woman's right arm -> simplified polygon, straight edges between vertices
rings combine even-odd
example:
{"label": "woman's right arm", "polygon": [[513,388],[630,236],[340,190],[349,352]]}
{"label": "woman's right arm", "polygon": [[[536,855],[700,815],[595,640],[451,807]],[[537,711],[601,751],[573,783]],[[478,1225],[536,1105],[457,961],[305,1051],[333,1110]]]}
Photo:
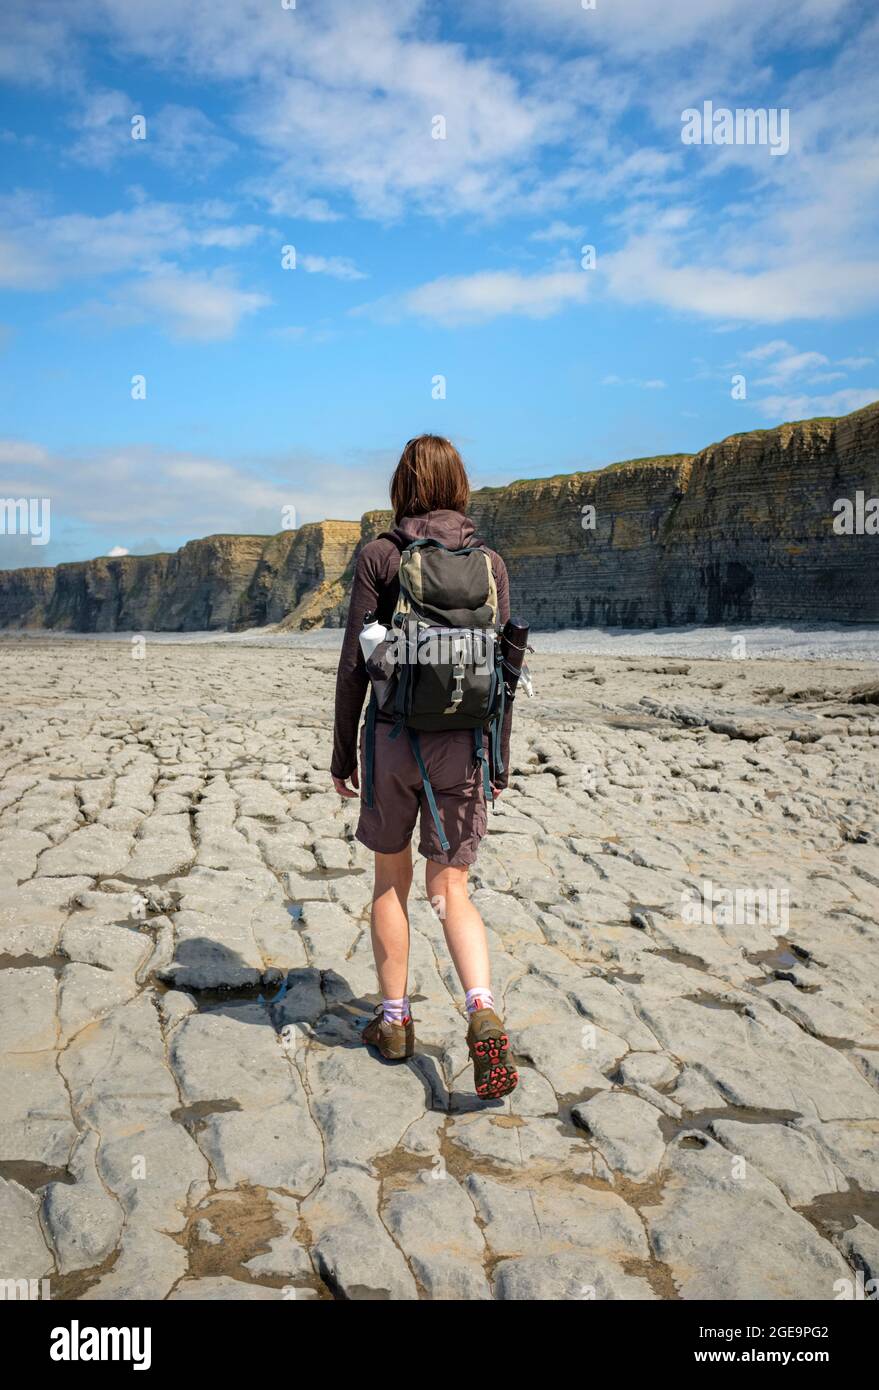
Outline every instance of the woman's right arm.
{"label": "woman's right arm", "polygon": [[369,681],[359,641],[365,615],[369,610],[376,611],[378,604],[378,588],[374,562],[367,546],[360,554],[356,564],[345,632],[338,667],[336,684],[333,755],[331,765],[331,775],[340,794],[351,797],[356,794],[343,785],[351,778],[357,787],[357,745],[359,721]]}

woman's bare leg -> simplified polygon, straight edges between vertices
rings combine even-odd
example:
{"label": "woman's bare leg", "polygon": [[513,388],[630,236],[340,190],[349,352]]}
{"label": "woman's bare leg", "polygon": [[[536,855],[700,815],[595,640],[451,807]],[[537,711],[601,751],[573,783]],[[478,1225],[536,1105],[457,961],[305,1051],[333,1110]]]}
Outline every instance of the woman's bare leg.
{"label": "woman's bare leg", "polygon": [[371,914],[371,938],[382,999],[400,999],[406,995],[407,989],[409,946],[409,923],[407,906],[413,871],[411,845],[396,854],[375,853],[375,878]]}
{"label": "woman's bare leg", "polygon": [[450,867],[427,860],[426,867],[426,892],[443,925],[446,942],[456,970],[465,992],[480,987],[490,989],[490,965],[486,930],[480,914],[469,899],[467,867]]}
{"label": "woman's bare leg", "polygon": [[508,1095],[518,1085],[518,1074],[506,1032],[495,1010],[490,988],[490,966],[486,930],[480,914],[469,899],[466,868],[453,868],[428,861],[426,869],[426,886],[428,895],[442,922],[447,945],[467,998],[468,1019],[467,1044],[474,1071],[474,1085],[477,1095],[485,1099],[496,1100]]}

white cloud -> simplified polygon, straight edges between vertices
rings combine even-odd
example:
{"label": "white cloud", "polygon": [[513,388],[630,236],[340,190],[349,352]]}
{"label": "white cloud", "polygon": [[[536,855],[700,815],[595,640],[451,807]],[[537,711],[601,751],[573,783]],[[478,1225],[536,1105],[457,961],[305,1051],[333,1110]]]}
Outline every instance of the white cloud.
{"label": "white cloud", "polygon": [[[68,152],[77,162],[106,171],[122,159],[151,160],[162,166],[199,178],[206,176],[233,153],[236,147],[199,108],[171,103],[162,105],[154,113],[148,104],[138,103],[120,90],[98,89],[88,93],[69,121],[78,134]],[[145,139],[132,139],[132,119],[141,115],[145,122]]]}
{"label": "white cloud", "polygon": [[760,269],[745,269],[710,261],[684,261],[681,248],[673,240],[648,234],[631,240],[620,250],[601,257],[599,265],[612,296],[628,303],[652,302],[676,311],[707,317],[768,324],[797,319],[836,318],[866,311],[879,303],[879,259],[841,260],[805,251],[798,259]]}
{"label": "white cloud", "polygon": [[40,6],[8,0],[4,6],[2,40],[0,44],[0,80],[28,86],[47,87],[63,92],[76,87],[81,56],[77,39],[70,21],[70,15],[61,12],[57,6]]}
{"label": "white cloud", "polygon": [[243,191],[263,204],[268,214],[276,218],[292,218],[319,223],[326,222],[336,222],[342,220],[342,214],[333,209],[325,199],[303,195],[286,183],[282,185],[272,177],[257,177],[244,182]]}
{"label": "white cloud", "polygon": [[293,506],[300,523],[328,518],[357,519],[365,510],[387,504],[387,486],[393,462],[392,451],[348,455],[342,459],[304,450],[258,458],[221,458],[189,452],[130,445],[79,453],[53,453],[33,440],[0,440],[4,495],[32,496],[35,487],[52,501],[52,539],[46,547],[11,544],[22,538],[10,537],[0,548],[0,568],[49,563],[111,553],[149,553],[176,548],[186,540],[217,533],[274,534],[283,527],[283,508]]}
{"label": "white cloud", "polygon": [[107,168],[123,152],[133,153],[141,147],[132,142],[130,120],[137,109],[125,93],[117,90],[97,89],[87,94],[80,108],[70,119],[70,123],[79,135],[68,151],[75,160],[100,168]]}
{"label": "white cloud", "polygon": [[[249,245],[265,234],[262,226],[227,222],[231,209],[215,200],[187,206],[150,201],[135,187],[133,207],[100,216],[71,213],[51,217],[28,201],[10,200],[0,208],[0,224],[6,222],[8,229],[0,238],[0,284],[17,289],[49,289],[70,279],[115,279],[112,291],[69,312],[74,318],[81,313],[110,323],[158,322],[175,336],[205,341],[230,338],[243,318],[272,302],[265,295],[239,288],[231,271],[224,269],[187,271],[172,258],[199,255],[205,251],[233,251]],[[327,273],[344,274],[348,264],[341,258]]]}
{"label": "white cloud", "polygon": [[[741,352],[737,359],[728,361],[715,370],[706,366],[697,373],[697,377],[726,381],[746,367],[748,387],[776,387],[775,392],[754,403],[767,418],[791,418],[825,414],[832,415],[846,413],[861,406],[872,399],[871,391],[848,387],[829,393],[816,393],[814,388],[845,380],[854,363],[870,365],[861,358],[845,358],[835,362],[825,354],[812,350],[801,350],[785,339],[772,339]],[[749,363],[758,363],[764,375],[751,380]]]}
{"label": "white cloud", "polygon": [[86,310],[113,323],[154,322],[176,337],[201,341],[217,341],[231,338],[243,319],[271,303],[267,296],[238,289],[227,274],[201,275],[170,267],[162,271],[128,283],[106,301],[91,304]]}
{"label": "white cloud", "polygon": [[531,234],[530,240],[541,242],[552,242],[577,241],[584,235],[585,227],[578,225],[572,225],[562,220],[555,220],[550,225]]}
{"label": "white cloud", "polygon": [[184,205],[151,201],[134,188],[134,206],[103,215],[75,213],[51,215],[30,200],[14,199],[0,205],[0,284],[19,289],[50,288],[66,280],[159,270],[169,257],[192,254],[207,248],[236,249],[251,243],[264,233],[259,225],[229,223],[226,219],[227,210],[213,202]]}
{"label": "white cloud", "polygon": [[170,103],[161,107],[154,116],[148,116],[147,138],[142,144],[156,162],[180,172],[185,171],[190,178],[194,175],[201,177],[211,172],[233,155],[237,148],[236,143],[221,133],[213,121],[199,108]]}
{"label": "white cloud", "polygon": [[829,360],[825,355],[815,351],[789,352],[775,358],[768,374],[758,380],[758,385],[783,386],[793,378],[804,375],[813,380],[819,379],[815,374],[817,368],[829,365]]}
{"label": "white cloud", "polygon": [[[6,475],[5,484],[8,488],[11,480],[9,470],[46,468],[51,462],[51,456],[44,447],[31,441],[0,438],[0,466]],[[15,476],[20,480],[20,485],[10,487],[17,494],[27,490],[24,484],[27,475],[20,473]],[[32,481],[32,477],[28,476],[26,481]]]}
{"label": "white cloud", "polygon": [[112,558],[124,556],[130,554],[129,550],[125,547],[116,545],[107,551],[107,555]]}
{"label": "white cloud", "polygon": [[793,347],[784,339],[773,339],[748,351],[743,354],[745,359],[761,361],[784,352],[794,352]]}
{"label": "white cloud", "polygon": [[412,316],[428,319],[448,327],[486,322],[505,315],[518,315],[539,319],[549,317],[569,306],[584,303],[588,292],[588,276],[587,272],[562,270],[527,276],[514,271],[485,271],[467,275],[442,277],[399,295],[362,306],[353,312],[366,313],[389,320]]}
{"label": "white cloud", "polygon": [[[118,60],[125,57],[171,70],[175,77],[229,85],[236,95],[235,126],[274,168],[270,174],[257,171],[253,186],[265,189],[275,207],[296,205],[321,218],[328,214],[327,199],[342,195],[368,216],[388,218],[417,207],[433,213],[466,210],[482,215],[508,205],[509,196],[539,187],[535,153],[556,140],[563,123],[578,106],[576,90],[529,89],[502,61],[470,54],[463,44],[441,40],[425,0],[327,0],[305,14],[256,0],[193,0],[185,6],[165,0],[133,8],[129,0],[77,0],[61,17],[71,37],[99,28]],[[447,120],[447,140],[432,139],[432,121],[439,114]]]}
{"label": "white cloud", "polygon": [[52,282],[52,269],[39,249],[27,245],[25,240],[15,235],[0,235],[0,287],[25,290],[42,289]]}
{"label": "white cloud", "polygon": [[[804,388],[823,386],[846,379],[850,370],[872,365],[871,359],[848,357],[833,363],[825,354],[812,350],[799,350],[786,340],[774,339],[741,353],[743,362],[757,362],[765,366],[766,374],[755,380],[754,386],[777,388],[777,392],[757,401],[757,408],[769,418],[845,413],[873,400],[874,392],[847,386],[833,393],[816,394]],[[720,372],[708,374],[723,377],[739,370],[739,363],[728,362]]]}
{"label": "white cloud", "polygon": [[759,402],[759,409],[765,417],[775,420],[794,420],[822,416],[836,416],[846,414],[879,400],[879,386],[867,389],[847,388],[828,395],[788,395],[780,394],[767,397]]}
{"label": "white cloud", "polygon": [[657,390],[666,389],[667,384],[663,379],[653,378],[645,380],[634,378],[623,378],[614,374],[609,374],[603,378],[601,384],[605,386],[632,386],[644,390]]}
{"label": "white cloud", "polygon": [[[129,97],[116,92],[88,92],[79,68],[79,36],[100,31],[119,66],[126,60],[231,94],[226,128],[246,143],[255,167],[245,186],[273,215],[329,222],[350,211],[381,220],[415,213],[442,219],[461,212],[479,220],[519,214],[552,219],[530,239],[561,243],[583,232],[563,215],[588,203],[613,202],[607,226],[623,232],[623,245],[598,247],[611,295],[631,303],[651,303],[710,319],[771,323],[806,317],[840,317],[877,303],[876,211],[879,198],[879,120],[874,105],[854,98],[873,82],[879,48],[879,26],[848,0],[762,0],[661,0],[603,0],[586,12],[573,0],[511,0],[505,5],[449,0],[457,34],[488,15],[494,25],[491,58],[482,33],[474,46],[442,39],[442,23],[426,0],[328,0],[304,13],[259,0],[157,0],[145,7],[121,0],[79,0],[37,25],[25,0],[8,0],[10,50],[22,73],[44,79],[40,47],[65,68],[78,98],[80,157],[110,161],[124,129]],[[746,147],[707,148],[683,161],[679,111],[706,96],[753,105],[766,92],[794,111],[794,146],[783,160]],[[75,260],[92,267],[113,236],[109,217],[67,229],[80,246],[64,251],[64,227],[45,224],[5,244],[6,282],[30,288],[63,280]],[[160,107],[142,153],[197,168],[223,156],[230,143],[196,107]],[[183,256],[180,229],[152,238],[147,228],[130,227],[126,238],[165,258]],[[215,247],[246,244],[247,229],[213,231]],[[718,216],[725,173],[745,183]],[[528,26],[528,49],[502,32],[507,21]],[[438,114],[446,121],[446,140],[431,139],[431,124]],[[799,71],[774,60],[798,51]],[[514,312],[532,312],[513,295]]]}
{"label": "white cloud", "polygon": [[[541,27],[572,46],[597,49],[608,57],[632,61],[662,59],[679,50],[720,49],[730,65],[745,63],[767,36],[780,46],[817,45],[835,33],[838,21],[849,6],[849,0],[802,0],[794,7],[785,0],[761,0],[761,5],[743,5],[740,0],[663,0],[659,12],[655,0],[598,0],[594,9],[584,10],[576,0],[507,0],[501,10],[489,0],[475,0],[475,10],[521,24],[531,35]],[[472,10],[474,0],[458,0]]]}
{"label": "white cloud", "polygon": [[317,274],[325,274],[333,278],[351,281],[367,278],[348,257],[335,256],[327,257],[307,253],[300,256],[297,263],[308,273]]}
{"label": "white cloud", "polygon": [[265,234],[265,229],[255,224],[241,224],[228,226],[208,227],[199,230],[195,237],[195,247],[237,250],[250,245]]}

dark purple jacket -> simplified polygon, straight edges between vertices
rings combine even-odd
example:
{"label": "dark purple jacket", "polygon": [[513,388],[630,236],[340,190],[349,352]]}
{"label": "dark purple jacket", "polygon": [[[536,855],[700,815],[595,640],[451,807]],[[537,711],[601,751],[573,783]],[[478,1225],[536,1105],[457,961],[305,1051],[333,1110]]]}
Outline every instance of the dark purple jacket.
{"label": "dark purple jacket", "polygon": [[[368,543],[359,554],[352,587],[349,611],[337,675],[335,704],[334,747],[331,768],[332,775],[344,780],[350,777],[357,764],[358,726],[369,682],[359,642],[365,614],[374,610],[379,622],[389,626],[399,593],[398,574],[401,548],[385,534]],[[423,515],[403,518],[392,532],[404,546],[409,540],[430,536],[453,548],[480,543],[473,522],[461,513],[448,510],[437,510]],[[509,586],[506,566],[498,554],[487,547],[497,587],[499,627],[503,626],[510,617]],[[507,786],[509,737],[512,709],[508,706],[502,732],[502,753],[505,771],[496,781],[498,788]]]}

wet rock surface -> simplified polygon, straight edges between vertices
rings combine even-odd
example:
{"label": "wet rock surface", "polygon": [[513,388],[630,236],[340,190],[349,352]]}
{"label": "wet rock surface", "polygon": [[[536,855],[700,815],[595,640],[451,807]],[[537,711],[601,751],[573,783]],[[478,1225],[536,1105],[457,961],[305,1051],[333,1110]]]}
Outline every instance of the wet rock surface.
{"label": "wet rock surface", "polygon": [[835,1299],[842,1281],[874,1276],[879,1258],[879,722],[867,663],[540,656],[537,699],[517,705],[510,787],[492,815],[472,884],[492,942],[496,988],[521,1065],[522,1086],[501,1103],[474,1097],[457,982],[416,865],[410,986],[420,1047],[411,1064],[384,1064],[360,1044],[359,1030],[377,999],[369,940],[370,857],[353,838],[357,807],[328,791],[334,655],[324,651],[147,643],[144,660],[132,660],[127,643],[7,640],[0,723],[0,1190],[4,1279],[50,1279],[53,1296],[80,1299]]}

